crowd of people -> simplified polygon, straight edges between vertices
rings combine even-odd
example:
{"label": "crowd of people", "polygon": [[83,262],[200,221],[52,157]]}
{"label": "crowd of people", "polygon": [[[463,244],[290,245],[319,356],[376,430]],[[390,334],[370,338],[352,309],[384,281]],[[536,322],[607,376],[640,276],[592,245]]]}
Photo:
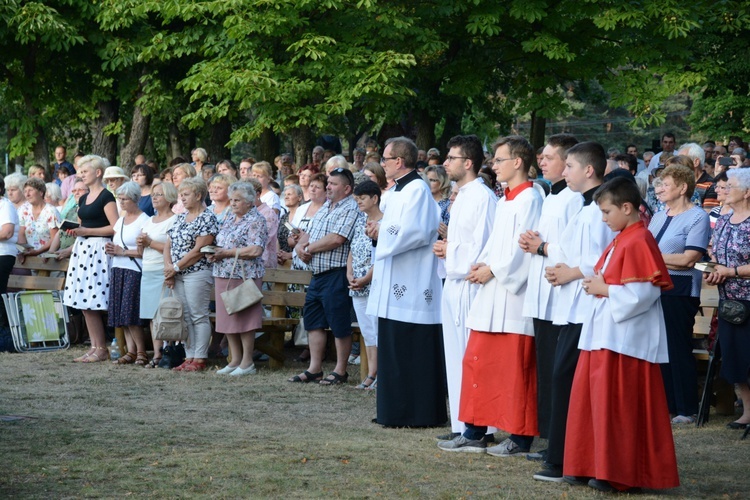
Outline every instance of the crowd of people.
{"label": "crowd of people", "polygon": [[[679,484],[670,425],[694,424],[698,410],[698,381],[691,337],[702,286],[718,286],[722,312],[718,318],[718,341],[723,353],[721,376],[734,385],[744,413],[728,427],[742,430],[750,424],[750,345],[747,319],[750,314],[750,164],[743,141],[734,136],[726,147],[712,142],[682,144],[669,132],[662,137],[662,152],[640,156],[634,144],[622,152],[564,134],[553,135],[539,151],[520,135],[501,138],[486,152],[476,135],[452,137],[444,158],[436,148],[425,152],[404,136],[387,140],[382,150],[372,141],[353,151],[354,162],[319,145],[311,152],[311,161],[295,170],[291,155],[281,155],[272,163],[249,158],[211,162],[201,147],[159,172],[142,155],[126,170],[96,155],[77,155],[71,165],[62,146],[55,150],[54,176],[39,166],[3,179],[0,190],[0,291],[5,292],[16,257],[70,258],[62,303],[83,313],[91,346],[76,362],[93,363],[109,360],[105,325],[122,330],[127,350],[115,363],[160,367],[163,343],[153,338],[154,356],[149,358],[145,326],[156,317],[157,297],[170,287],[183,305],[188,335],[179,372],[206,371],[212,341],[211,304],[215,299],[216,333],[226,338],[231,361],[216,374],[239,377],[256,373],[253,347],[265,313],[260,303],[233,314],[227,313],[220,293],[253,279],[260,290],[266,269],[281,266],[313,272],[301,320],[307,337],[306,369],[288,382],[346,385],[352,350],[352,311],[361,329],[369,372],[356,388],[377,391],[377,423],[386,426],[439,426],[450,420],[451,433],[437,437],[440,450],[506,457],[528,453],[536,436],[548,439],[548,448],[535,455],[544,462],[534,479],[587,485],[603,491],[670,488]],[[322,370],[329,329],[334,337],[336,364],[328,374]],[[496,445],[495,431],[509,432],[509,437]],[[693,267],[703,261],[712,263],[704,273]],[[66,221],[77,227],[60,229]]]}

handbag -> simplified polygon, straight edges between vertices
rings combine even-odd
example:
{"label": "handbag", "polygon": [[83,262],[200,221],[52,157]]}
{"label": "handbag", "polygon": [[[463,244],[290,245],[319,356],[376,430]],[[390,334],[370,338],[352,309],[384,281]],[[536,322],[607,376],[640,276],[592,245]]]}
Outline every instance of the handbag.
{"label": "handbag", "polygon": [[750,311],[744,303],[736,300],[722,300],[719,305],[718,312],[718,316],[722,319],[734,325],[742,325],[750,316]]}
{"label": "handbag", "polygon": [[[153,333],[154,339],[164,341],[182,341],[187,339],[188,335],[187,328],[184,319],[184,312],[182,303],[173,295],[173,290],[165,285],[163,285],[162,292],[155,316],[153,322]],[[164,291],[168,291],[166,295]]]}
{"label": "handbag", "polygon": [[[244,271],[244,266],[240,266],[243,283],[233,289],[229,289],[229,283],[226,290],[220,294],[226,310],[230,315],[243,310],[261,301],[263,296],[253,280],[247,280]],[[233,275],[239,259],[239,248],[236,248],[235,257],[230,277]]]}

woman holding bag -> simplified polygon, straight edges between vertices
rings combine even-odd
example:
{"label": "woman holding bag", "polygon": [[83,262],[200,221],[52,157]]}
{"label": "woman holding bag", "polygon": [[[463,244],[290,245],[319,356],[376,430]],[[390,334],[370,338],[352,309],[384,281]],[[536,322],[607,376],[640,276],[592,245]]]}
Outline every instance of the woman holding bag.
{"label": "woman holding bag", "polygon": [[232,359],[228,366],[216,372],[221,375],[242,376],[256,373],[252,358],[254,348],[255,332],[261,328],[263,315],[261,301],[232,315],[228,313],[221,294],[242,285],[244,278],[254,281],[257,288],[261,288],[264,271],[262,256],[268,237],[265,218],[255,209],[255,190],[251,184],[246,182],[238,182],[231,185],[228,190],[231,213],[227,215],[216,237],[216,244],[221,248],[208,258],[213,264],[213,275],[215,280],[216,300],[216,332],[226,334]]}

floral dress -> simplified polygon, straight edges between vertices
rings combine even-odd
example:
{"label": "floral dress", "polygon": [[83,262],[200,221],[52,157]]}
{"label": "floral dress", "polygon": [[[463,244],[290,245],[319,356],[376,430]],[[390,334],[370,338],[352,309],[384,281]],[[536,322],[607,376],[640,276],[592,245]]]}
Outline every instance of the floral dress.
{"label": "floral dress", "polygon": [[18,209],[19,221],[19,225],[25,228],[25,232],[27,243],[32,245],[35,250],[48,245],[51,243],[51,229],[58,227],[61,221],[61,217],[56,208],[49,204],[45,204],[38,217],[34,218],[32,205],[27,201]]}
{"label": "floral dress", "polygon": [[[350,248],[352,255],[352,269],[354,278],[362,278],[367,274],[372,266],[372,241],[365,233],[367,218],[367,214],[361,212],[357,218],[354,228],[354,233],[352,237]],[[350,290],[348,294],[352,297],[363,297],[369,295],[370,287],[370,283],[361,290]]]}
{"label": "floral dress", "polygon": [[[730,223],[731,214],[725,214],[717,219],[713,235],[713,251],[716,261],[720,264],[730,268],[747,265],[750,261],[750,217],[737,224]],[[718,289],[721,299],[741,300],[750,301],[750,279],[732,279],[725,280],[722,284],[718,285]]]}
{"label": "floral dress", "polygon": [[[258,246],[265,248],[268,237],[266,220],[258,211],[254,206],[241,218],[236,220],[236,214],[228,213],[216,237],[216,245],[226,249],[241,248],[251,246]],[[232,269],[235,258],[224,259],[213,264],[213,277],[241,279],[243,267],[245,278],[250,279],[262,278],[265,273],[262,256],[252,259],[240,259],[232,275]]]}

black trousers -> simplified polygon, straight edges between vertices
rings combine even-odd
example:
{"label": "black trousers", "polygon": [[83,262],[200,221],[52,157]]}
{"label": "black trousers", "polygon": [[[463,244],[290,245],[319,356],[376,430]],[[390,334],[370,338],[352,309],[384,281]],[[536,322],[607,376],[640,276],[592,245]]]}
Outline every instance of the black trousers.
{"label": "black trousers", "polygon": [[[16,260],[15,256],[4,255],[0,257],[0,294],[3,294],[7,292],[8,281]],[[0,300],[0,326],[5,327],[9,326],[6,309],[1,298]]]}
{"label": "black trousers", "polygon": [[661,295],[661,303],[665,321],[669,362],[660,365],[666,393],[669,410],[671,414],[689,416],[696,415],[698,411],[698,387],[696,362],[693,352],[693,345],[692,340],[695,317],[700,305],[700,299],[696,297]]}
{"label": "black trousers", "polygon": [[533,321],[535,337],[537,376],[537,390],[538,422],[539,434],[541,438],[548,438],[551,414],[551,396],[553,369],[558,336],[562,327],[557,325],[553,325],[551,321],[542,320],[534,318]]}
{"label": "black trousers", "polygon": [[562,327],[559,335],[556,349],[552,379],[551,410],[551,416],[547,457],[546,461],[551,464],[563,466],[565,437],[570,397],[573,381],[580,352],[578,348],[578,344],[582,328],[582,324],[569,324]]}

